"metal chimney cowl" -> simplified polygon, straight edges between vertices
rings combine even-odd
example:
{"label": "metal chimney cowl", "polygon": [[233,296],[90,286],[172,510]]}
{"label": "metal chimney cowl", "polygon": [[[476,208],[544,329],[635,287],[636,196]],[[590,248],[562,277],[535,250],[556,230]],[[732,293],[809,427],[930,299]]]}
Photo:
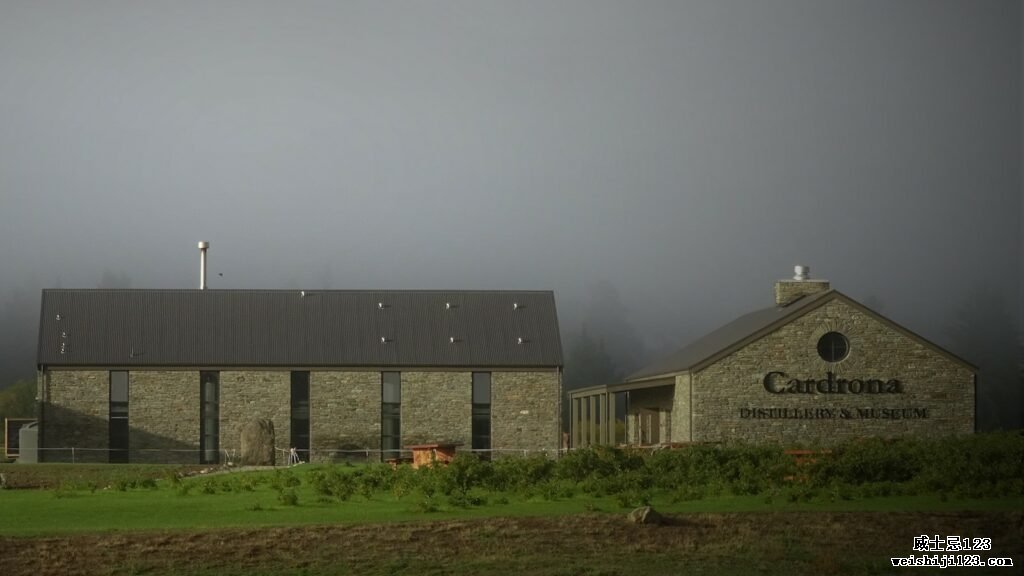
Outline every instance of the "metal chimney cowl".
{"label": "metal chimney cowl", "polygon": [[209,242],[205,241],[198,241],[198,247],[200,251],[201,260],[200,265],[200,289],[205,290],[207,286],[206,278],[207,262],[207,250],[209,247]]}

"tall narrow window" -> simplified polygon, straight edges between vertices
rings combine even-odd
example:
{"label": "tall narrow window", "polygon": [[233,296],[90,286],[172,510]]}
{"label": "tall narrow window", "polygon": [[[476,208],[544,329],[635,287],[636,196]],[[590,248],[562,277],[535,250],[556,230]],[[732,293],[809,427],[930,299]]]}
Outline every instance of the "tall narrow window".
{"label": "tall narrow window", "polygon": [[472,377],[472,449],[484,451],[479,454],[489,459],[491,446],[491,374],[486,372],[473,372]]}
{"label": "tall narrow window", "polygon": [[219,462],[219,373],[214,371],[202,371],[200,375],[200,393],[201,399],[200,432],[201,440],[200,463],[209,464]]}
{"label": "tall narrow window", "polygon": [[399,458],[401,447],[401,374],[397,372],[382,372],[381,438],[382,459],[386,460]]}
{"label": "tall narrow window", "polygon": [[310,400],[309,372],[291,372],[291,446],[297,450],[300,459],[305,462],[309,462],[310,436]]}
{"label": "tall narrow window", "polygon": [[128,371],[110,371],[109,400],[109,427],[108,462],[113,463],[127,463],[129,459],[129,435],[128,416],[129,404]]}

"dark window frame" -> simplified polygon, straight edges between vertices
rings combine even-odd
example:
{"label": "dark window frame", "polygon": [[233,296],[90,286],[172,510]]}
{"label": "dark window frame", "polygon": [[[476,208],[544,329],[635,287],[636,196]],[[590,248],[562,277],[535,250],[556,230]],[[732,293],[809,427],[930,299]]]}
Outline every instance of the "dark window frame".
{"label": "dark window frame", "polygon": [[[122,370],[110,370],[109,374],[108,391],[108,463],[129,463],[130,437],[129,417],[130,397],[130,380],[128,371]],[[118,400],[115,400],[115,375],[119,376],[123,375],[123,394],[117,393]]]}
{"label": "dark window frame", "polygon": [[471,449],[478,452],[481,457],[490,458],[492,446],[493,421],[491,411],[493,387],[492,383],[491,372],[472,372],[471,397],[472,406],[471,419]]}
{"label": "dark window frame", "polygon": [[[219,371],[200,371],[200,433],[199,460],[201,464],[217,464],[220,460],[219,438],[220,426],[219,400],[220,396]],[[207,386],[213,386],[213,401],[207,400]],[[214,420],[214,431],[209,431],[207,421],[212,416]],[[207,447],[207,438],[213,438],[213,448]]]}
{"label": "dark window frame", "polygon": [[290,377],[291,381],[290,398],[290,431],[291,447],[296,449],[300,459],[305,462],[310,462],[311,434],[310,403],[310,371],[292,371]]}
{"label": "dark window frame", "polygon": [[[381,460],[398,459],[401,455],[401,399],[402,393],[401,372],[389,371],[385,372],[381,371],[381,378]],[[389,386],[397,388],[397,402],[392,400],[395,396],[394,390],[388,391]],[[394,424],[394,432],[390,433],[391,424]]]}
{"label": "dark window frame", "polygon": [[824,333],[819,339],[816,346],[819,357],[825,361],[831,363],[835,363],[843,361],[849,356],[850,350],[850,344],[848,338],[843,334],[835,330]]}

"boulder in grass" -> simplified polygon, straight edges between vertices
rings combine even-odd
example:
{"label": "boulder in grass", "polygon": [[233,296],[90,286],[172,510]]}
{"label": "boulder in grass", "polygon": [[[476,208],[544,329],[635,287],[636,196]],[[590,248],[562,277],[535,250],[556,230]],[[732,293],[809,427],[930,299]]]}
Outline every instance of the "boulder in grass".
{"label": "boulder in grass", "polygon": [[241,449],[240,460],[241,465],[262,466],[270,466],[275,464],[275,435],[273,422],[267,418],[248,422],[242,429],[240,445]]}
{"label": "boulder in grass", "polygon": [[635,509],[629,513],[628,517],[630,521],[637,524],[650,525],[659,525],[663,523],[664,518],[650,506],[644,506]]}

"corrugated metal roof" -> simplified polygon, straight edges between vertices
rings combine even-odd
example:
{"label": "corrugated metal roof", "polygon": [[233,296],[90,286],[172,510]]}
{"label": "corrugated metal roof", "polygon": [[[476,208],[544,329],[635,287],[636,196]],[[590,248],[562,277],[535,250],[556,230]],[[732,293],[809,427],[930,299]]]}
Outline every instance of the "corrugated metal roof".
{"label": "corrugated metal roof", "polygon": [[625,378],[626,382],[656,378],[697,369],[740,347],[765,335],[819,306],[838,299],[954,361],[976,372],[978,368],[973,364],[859,303],[834,289],[805,296],[785,306],[772,306],[744,315],[695,341],[675,353],[641,369]]}
{"label": "corrugated metal roof", "polygon": [[554,296],[551,291],[311,291],[283,290],[83,290],[56,289],[43,291],[37,362],[44,366],[366,366],[561,367],[563,362]]}
{"label": "corrugated metal roof", "polygon": [[773,306],[755,311],[740,317],[711,332],[678,351],[641,369],[627,377],[625,381],[630,381],[687,371],[704,361],[783,320],[792,317],[834,291],[828,291],[803,297],[786,306]]}

